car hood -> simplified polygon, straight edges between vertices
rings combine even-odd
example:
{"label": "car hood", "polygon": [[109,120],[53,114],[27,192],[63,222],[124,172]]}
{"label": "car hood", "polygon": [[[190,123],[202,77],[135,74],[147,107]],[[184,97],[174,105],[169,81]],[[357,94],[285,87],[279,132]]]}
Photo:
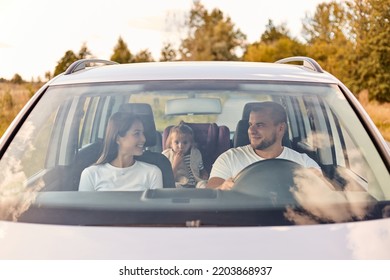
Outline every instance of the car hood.
{"label": "car hood", "polygon": [[264,259],[390,259],[390,219],[338,224],[279,227],[202,227],[197,228],[141,227],[94,227],[46,225],[6,222],[0,222],[0,259],[58,259],[120,260],[124,259],[163,260],[181,259],[185,260],[220,259],[218,260]]}

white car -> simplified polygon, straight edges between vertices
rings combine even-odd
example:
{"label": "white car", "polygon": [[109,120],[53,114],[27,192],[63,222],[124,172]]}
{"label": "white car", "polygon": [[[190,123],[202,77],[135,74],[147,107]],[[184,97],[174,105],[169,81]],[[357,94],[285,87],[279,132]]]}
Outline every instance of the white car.
{"label": "white car", "polygon": [[[80,60],[71,65],[66,72],[49,81],[33,96],[1,138],[0,149],[0,259],[141,259],[145,260],[218,259],[232,260],[269,259],[390,259],[390,149],[375,126],[351,92],[337,79],[322,69],[315,60],[304,57],[292,57],[273,63],[219,62],[178,62],[122,64],[93,59]],[[249,144],[248,133],[249,112],[252,106],[269,100],[282,105],[287,115],[287,124],[283,145],[314,160],[321,169],[317,173],[288,160],[278,159],[261,160],[244,169],[236,176],[232,190],[187,187],[177,184],[170,162],[161,152],[166,149],[169,129],[183,121],[193,129],[197,146],[202,156],[204,168],[209,175],[217,158],[228,150]],[[101,153],[110,116],[118,111],[129,112],[142,118],[145,138],[144,152],[136,159],[157,166],[162,172],[163,188],[129,191],[79,191],[80,177],[84,169],[96,163]]]}

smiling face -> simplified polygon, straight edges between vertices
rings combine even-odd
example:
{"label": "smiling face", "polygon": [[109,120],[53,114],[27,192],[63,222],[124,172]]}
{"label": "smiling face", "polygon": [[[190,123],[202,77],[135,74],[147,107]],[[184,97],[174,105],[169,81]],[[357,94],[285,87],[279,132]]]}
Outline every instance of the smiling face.
{"label": "smiling face", "polygon": [[251,145],[255,150],[264,150],[279,149],[281,146],[282,138],[284,133],[285,127],[285,123],[275,123],[271,116],[269,110],[263,110],[256,112],[250,112],[248,133]]}
{"label": "smiling face", "polygon": [[143,154],[143,150],[146,139],[144,135],[144,130],[143,125],[141,121],[136,120],[131,126],[129,130],[127,132],[123,137],[119,136],[117,138],[117,143],[119,148],[118,153],[120,154],[124,154],[130,156],[139,156]]}
{"label": "smiling face", "polygon": [[191,135],[176,132],[172,135],[171,140],[171,146],[172,150],[176,153],[185,154],[187,154],[190,149],[192,145],[192,139]]}

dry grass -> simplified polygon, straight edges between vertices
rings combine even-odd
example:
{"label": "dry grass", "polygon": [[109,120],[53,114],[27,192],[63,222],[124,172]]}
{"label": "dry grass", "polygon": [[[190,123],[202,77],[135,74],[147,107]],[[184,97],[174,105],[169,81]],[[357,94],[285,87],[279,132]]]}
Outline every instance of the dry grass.
{"label": "dry grass", "polygon": [[1,137],[9,125],[18,113],[31,97],[39,88],[41,84],[24,83],[22,84],[14,84],[7,82],[2,82],[0,85],[0,137]]}
{"label": "dry grass", "polygon": [[373,121],[380,131],[383,136],[386,140],[386,141],[390,141],[390,103],[379,104],[378,102],[368,100],[368,95],[367,90],[359,94],[359,100]]}

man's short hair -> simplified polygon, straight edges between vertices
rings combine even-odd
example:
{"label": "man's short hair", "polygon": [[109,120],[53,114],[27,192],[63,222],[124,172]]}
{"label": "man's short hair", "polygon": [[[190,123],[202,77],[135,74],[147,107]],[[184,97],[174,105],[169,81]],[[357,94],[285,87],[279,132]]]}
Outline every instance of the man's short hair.
{"label": "man's short hair", "polygon": [[270,114],[270,115],[274,122],[274,124],[285,123],[287,124],[287,117],[286,112],[284,108],[281,104],[275,102],[269,101],[265,101],[267,102],[262,102],[255,105],[251,108],[251,112],[258,112],[266,110],[271,113]]}

